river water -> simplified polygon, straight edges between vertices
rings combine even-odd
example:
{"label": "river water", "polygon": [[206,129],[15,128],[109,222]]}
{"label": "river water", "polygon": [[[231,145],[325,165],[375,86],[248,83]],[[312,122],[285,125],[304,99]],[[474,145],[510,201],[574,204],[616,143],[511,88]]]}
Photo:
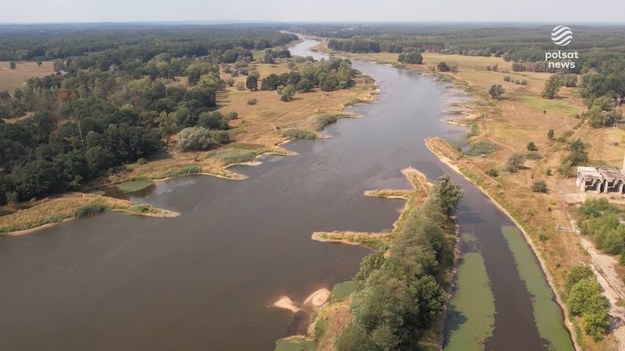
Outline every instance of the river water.
{"label": "river water", "polygon": [[[272,350],[275,340],[285,335],[293,316],[291,312],[268,307],[282,294],[299,303],[315,290],[352,278],[367,249],[310,241],[311,232],[337,230],[376,231],[390,229],[404,202],[363,197],[365,189],[410,187],[400,170],[412,166],[424,172],[431,180],[448,172],[466,191],[457,215],[461,230],[477,235],[494,293],[497,312],[494,331],[486,346],[494,350],[544,350],[535,324],[529,295],[516,270],[512,255],[499,229],[503,225],[514,225],[477,189],[453,173],[424,147],[425,136],[457,137],[463,130],[440,122],[446,103],[462,98],[452,96],[453,90],[431,79],[388,66],[355,61],[354,67],[375,78],[382,91],[378,103],[350,108],[364,118],[340,121],[324,130],[330,139],[291,142],[285,146],[299,155],[292,157],[263,157],[261,166],[232,169],[250,177],[244,181],[230,181],[201,176],[180,178],[158,184],[149,195],[135,200],[182,212],[179,218],[158,219],[108,213],[47,228],[30,235],[0,239],[0,350]],[[291,49],[296,55],[318,55],[308,50],[317,43],[308,39]]]}

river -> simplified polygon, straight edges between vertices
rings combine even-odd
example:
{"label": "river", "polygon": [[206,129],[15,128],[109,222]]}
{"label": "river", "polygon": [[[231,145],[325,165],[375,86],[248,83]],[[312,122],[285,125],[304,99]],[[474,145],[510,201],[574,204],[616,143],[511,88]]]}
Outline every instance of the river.
{"label": "river", "polygon": [[[274,341],[284,335],[293,318],[292,312],[268,307],[282,294],[300,302],[316,289],[351,279],[368,249],[310,241],[311,232],[338,230],[377,231],[391,228],[404,202],[363,197],[365,189],[410,187],[400,170],[413,166],[433,179],[448,172],[466,191],[458,212],[460,230],[476,234],[489,276],[497,310],[493,335],[486,344],[489,350],[544,350],[533,316],[530,296],[516,269],[514,259],[499,229],[503,225],[514,225],[479,190],[451,171],[424,147],[425,136],[458,137],[464,130],[440,122],[446,103],[458,99],[448,87],[431,79],[388,66],[358,61],[353,66],[376,80],[382,92],[377,103],[349,108],[363,118],[340,121],[323,131],[331,138],[290,143],[285,146],[299,155],[292,157],[265,156],[258,167],[238,167],[231,169],[249,176],[246,181],[230,181],[204,176],[184,177],[157,184],[149,195],[135,200],[181,212],[181,217],[162,219],[107,213],[40,230],[33,234],[0,240],[0,350],[273,350]],[[306,39],[291,50],[298,55],[320,56],[308,50],[317,43]]]}

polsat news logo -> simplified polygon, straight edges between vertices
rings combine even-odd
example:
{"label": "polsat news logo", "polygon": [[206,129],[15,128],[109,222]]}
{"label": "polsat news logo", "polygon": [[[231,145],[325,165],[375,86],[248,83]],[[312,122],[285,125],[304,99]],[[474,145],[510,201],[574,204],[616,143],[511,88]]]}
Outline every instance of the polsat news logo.
{"label": "polsat news logo", "polygon": [[551,33],[551,38],[554,44],[561,46],[566,46],[571,43],[573,38],[573,34],[572,30],[568,27],[560,25],[554,28]]}
{"label": "polsat news logo", "polygon": [[[574,59],[579,59],[579,55],[577,51],[566,51],[559,50],[555,51],[550,51],[545,53],[545,61],[548,61],[548,69],[574,69],[576,66]],[[561,47],[565,47],[571,43],[573,38],[573,32],[568,26],[558,25],[551,32],[551,39],[554,44]]]}

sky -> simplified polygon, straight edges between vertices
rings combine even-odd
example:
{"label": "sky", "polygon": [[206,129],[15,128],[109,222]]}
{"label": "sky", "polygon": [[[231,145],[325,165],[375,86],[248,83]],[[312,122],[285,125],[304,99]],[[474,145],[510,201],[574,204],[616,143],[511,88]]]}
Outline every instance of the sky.
{"label": "sky", "polygon": [[583,22],[604,23],[625,23],[625,9],[621,0],[428,0],[272,0],[4,0],[0,7],[0,23],[47,23],[70,22],[154,22],[207,21],[270,22],[432,22],[516,22],[575,23]]}

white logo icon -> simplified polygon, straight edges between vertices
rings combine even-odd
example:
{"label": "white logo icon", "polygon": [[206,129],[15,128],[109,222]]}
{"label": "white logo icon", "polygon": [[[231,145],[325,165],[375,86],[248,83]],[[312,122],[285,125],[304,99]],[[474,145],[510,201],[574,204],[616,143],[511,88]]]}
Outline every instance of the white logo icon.
{"label": "white logo icon", "polygon": [[565,26],[557,26],[552,30],[551,34],[551,38],[554,44],[558,45],[559,46],[566,46],[572,41],[573,35],[573,34],[570,28]]}

